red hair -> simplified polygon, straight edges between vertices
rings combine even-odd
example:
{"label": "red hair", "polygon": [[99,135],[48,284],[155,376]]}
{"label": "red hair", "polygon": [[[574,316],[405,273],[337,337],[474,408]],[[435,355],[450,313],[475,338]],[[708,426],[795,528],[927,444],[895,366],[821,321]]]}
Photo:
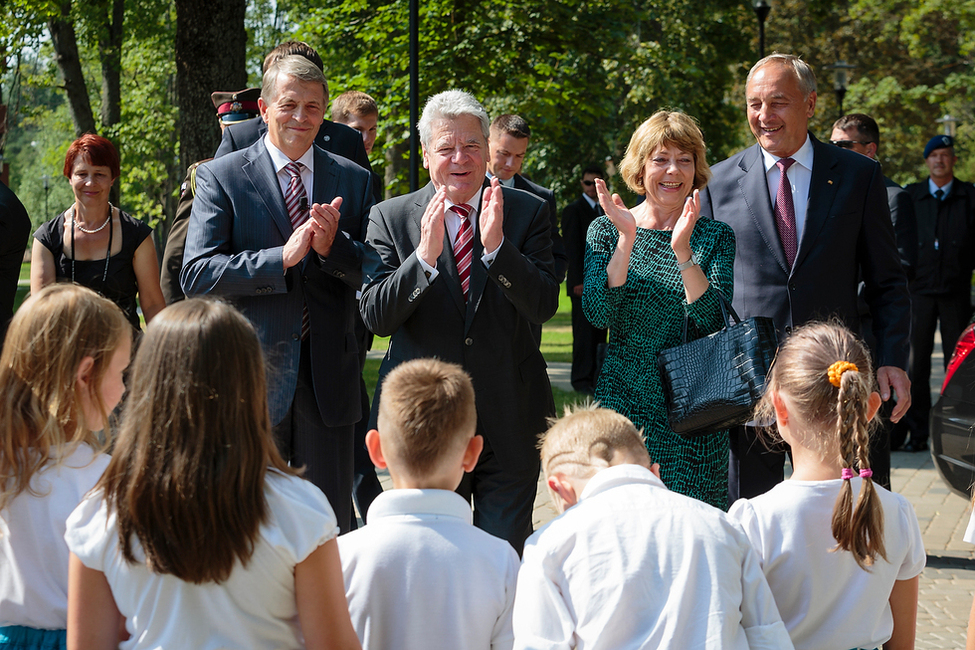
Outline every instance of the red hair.
{"label": "red hair", "polygon": [[114,179],[120,177],[120,162],[117,150],[109,140],[99,135],[88,133],[75,140],[70,146],[66,154],[63,172],[64,176],[70,178],[76,159],[80,156],[93,166],[101,166],[108,167]]}

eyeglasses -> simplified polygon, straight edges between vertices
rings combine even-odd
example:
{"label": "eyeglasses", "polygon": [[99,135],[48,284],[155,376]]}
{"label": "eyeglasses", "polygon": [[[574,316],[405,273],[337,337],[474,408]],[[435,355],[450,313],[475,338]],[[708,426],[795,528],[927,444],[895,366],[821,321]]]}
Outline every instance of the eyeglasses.
{"label": "eyeglasses", "polygon": [[846,149],[853,149],[855,145],[859,144],[865,146],[871,143],[871,141],[840,140],[829,140],[830,144]]}
{"label": "eyeglasses", "polygon": [[582,184],[587,187],[590,187],[596,184],[594,180],[581,180]]}

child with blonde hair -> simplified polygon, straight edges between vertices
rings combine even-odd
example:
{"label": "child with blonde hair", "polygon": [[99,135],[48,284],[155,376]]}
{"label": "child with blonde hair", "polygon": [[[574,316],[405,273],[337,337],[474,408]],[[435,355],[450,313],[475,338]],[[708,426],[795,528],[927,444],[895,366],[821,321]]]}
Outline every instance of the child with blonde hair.
{"label": "child with blonde hair", "polygon": [[375,466],[388,469],[395,489],[381,493],[370,506],[367,526],[339,537],[345,585],[354,626],[366,650],[441,650],[510,649],[512,644],[511,615],[519,559],[510,544],[473,526],[471,505],[455,492],[464,474],[475,468],[484,440],[475,434],[477,417],[471,380],[460,366],[431,359],[417,359],[399,365],[384,378],[378,414],[378,429],[369,430],[365,439]]}
{"label": "child with blonde hair", "polygon": [[838,324],[815,323],[796,329],[778,350],[757,415],[759,421],[776,422],[778,434],[791,446],[793,476],[761,496],[736,502],[729,513],[740,522],[759,556],[778,607],[797,650],[861,648],[893,650],[914,647],[919,574],[925,565],[925,553],[915,513],[907,499],[873,484],[869,461],[870,425],[882,401],[875,388],[871,358],[862,343],[851,331]]}
{"label": "child with blonde hair", "polygon": [[529,650],[580,648],[591,650],[629,648],[708,648],[727,650],[765,649],[784,650],[792,647],[755,554],[741,529],[723,512],[700,501],[669,491],[659,479],[657,465],[652,466],[641,436],[629,419],[611,410],[590,405],[570,410],[545,433],[541,447],[541,460],[547,484],[561,515],[538,531],[527,542],[519,575],[513,617],[515,648]]}
{"label": "child with blonde hair", "polygon": [[[133,364],[132,385],[114,454],[95,490],[70,514],[65,538],[71,551],[68,620],[68,648],[237,648],[359,648],[347,611],[338,556],[336,517],[320,489],[300,478],[280,457],[272,437],[261,348],[255,328],[228,303],[190,298],[162,311],[148,327]],[[129,638],[119,645],[119,625],[124,621]]]}
{"label": "child with blonde hair", "polygon": [[124,393],[123,372],[129,363],[132,329],[116,304],[78,285],[58,284],[43,288],[24,303],[13,318],[0,357],[0,577],[0,648],[53,649],[66,647],[69,551],[64,539],[66,518],[100,477],[110,459],[102,451],[95,432],[105,429],[108,418]]}

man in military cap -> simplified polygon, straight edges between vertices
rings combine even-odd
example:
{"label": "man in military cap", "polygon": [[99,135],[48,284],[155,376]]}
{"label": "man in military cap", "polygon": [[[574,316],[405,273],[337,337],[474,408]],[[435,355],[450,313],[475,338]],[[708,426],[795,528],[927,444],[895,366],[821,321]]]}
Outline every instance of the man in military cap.
{"label": "man in military cap", "polygon": [[903,448],[907,451],[921,451],[926,449],[929,432],[931,354],[933,350],[935,328],[939,323],[944,354],[943,362],[947,365],[956,342],[971,317],[971,282],[975,258],[975,186],[954,177],[953,170],[956,160],[953,137],[939,134],[929,140],[922,153],[929,171],[929,179],[905,187],[914,202],[918,234],[918,256],[915,277],[910,286],[912,305],[912,351],[911,374],[913,406],[902,425],[907,427],[892,434],[892,444],[909,436]]}
{"label": "man in military cap", "polygon": [[[172,224],[169,231],[162,259],[160,282],[167,305],[181,300],[185,297],[179,283],[179,274],[181,270],[186,231],[195,193],[195,185],[196,171],[199,165],[213,159],[209,158],[194,163],[188,168],[186,176],[181,186],[180,196]],[[258,101],[261,92],[261,88],[248,88],[240,91],[216,91],[211,94],[211,100],[217,112],[217,118],[222,133],[230,125],[240,123],[260,116]]]}

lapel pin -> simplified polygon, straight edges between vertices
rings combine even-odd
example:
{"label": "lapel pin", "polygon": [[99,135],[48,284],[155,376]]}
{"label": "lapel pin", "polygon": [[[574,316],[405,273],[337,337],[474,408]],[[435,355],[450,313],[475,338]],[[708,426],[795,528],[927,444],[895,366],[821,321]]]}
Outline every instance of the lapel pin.
{"label": "lapel pin", "polygon": [[833,181],[831,180],[829,180],[827,181],[829,185],[832,185],[833,183]]}

